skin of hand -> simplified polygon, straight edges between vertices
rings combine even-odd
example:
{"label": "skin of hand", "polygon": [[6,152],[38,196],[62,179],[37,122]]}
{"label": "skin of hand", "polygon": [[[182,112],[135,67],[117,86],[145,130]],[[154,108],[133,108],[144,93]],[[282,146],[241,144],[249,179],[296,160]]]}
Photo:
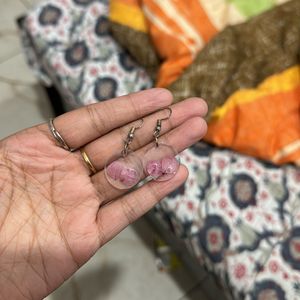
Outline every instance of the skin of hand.
{"label": "skin of hand", "polygon": [[[21,131],[0,142],[0,299],[42,299],[58,287],[92,257],[95,252],[128,225],[144,214],[169,193],[184,183],[188,175],[187,168],[181,165],[178,172],[171,180],[163,182],[149,182],[141,187],[132,191],[117,190],[108,183],[104,175],[105,162],[122,151],[123,143],[130,127],[137,123],[139,119],[144,118],[144,125],[137,133],[130,147],[141,159],[146,150],[153,146],[153,132],[157,119],[165,116],[167,112],[160,109],[172,104],[172,95],[167,90],[156,88],[120,97],[74,110],[58,117],[54,121],[55,127],[70,147],[78,150],[83,146],[98,172],[90,177],[90,172],[83,160],[79,150],[72,152],[67,151],[58,146],[46,123]],[[208,128],[203,118],[207,112],[207,104],[199,98],[191,98],[171,106],[173,113],[171,118],[163,123],[160,141],[173,146],[179,152],[201,139]]]}

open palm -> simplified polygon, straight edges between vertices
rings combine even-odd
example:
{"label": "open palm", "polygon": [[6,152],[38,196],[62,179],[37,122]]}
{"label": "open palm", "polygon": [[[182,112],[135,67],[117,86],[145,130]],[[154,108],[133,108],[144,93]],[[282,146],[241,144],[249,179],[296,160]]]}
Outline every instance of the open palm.
{"label": "open palm", "polygon": [[[55,119],[55,126],[71,148],[79,149],[83,147],[98,171],[93,177],[84,162],[79,151],[70,152],[58,147],[46,124],[30,128],[11,136],[0,142],[0,288],[1,292],[0,299],[41,299],[58,287],[94,254],[100,247],[111,239],[119,232],[146,212],[165,196],[184,182],[187,176],[187,169],[182,165],[174,178],[164,182],[150,182],[137,189],[126,193],[113,187],[107,182],[103,169],[108,159],[122,151],[123,141],[130,127],[144,117],[144,127],[140,130],[132,144],[132,149],[142,158],[146,150],[153,145],[152,134],[157,119],[164,116],[164,111],[155,112],[169,105],[172,100],[171,94],[163,89],[152,89],[81,108],[63,115]],[[163,123],[161,140],[171,145],[179,152],[196,142],[205,134],[206,125],[202,118],[207,112],[206,103],[194,97],[172,106],[173,113],[171,119]]]}

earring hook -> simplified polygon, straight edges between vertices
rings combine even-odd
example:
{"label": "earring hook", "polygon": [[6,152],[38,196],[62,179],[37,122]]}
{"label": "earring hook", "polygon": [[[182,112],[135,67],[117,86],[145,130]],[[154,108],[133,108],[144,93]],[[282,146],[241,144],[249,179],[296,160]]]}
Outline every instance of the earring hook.
{"label": "earring hook", "polygon": [[135,130],[140,129],[143,125],[144,121],[143,117],[140,121],[142,122],[137,127],[135,126],[131,127],[130,131],[129,131],[125,141],[124,143],[124,147],[122,151],[122,155],[125,157],[128,153],[130,144],[132,143],[134,137],[135,131]]}
{"label": "earring hook", "polygon": [[140,119],[140,123],[139,126],[135,126],[134,128],[136,129],[140,129],[143,125],[144,123],[144,119],[142,119],[144,118]]}
{"label": "earring hook", "polygon": [[158,119],[157,122],[155,129],[153,133],[154,139],[155,137],[155,143],[157,148],[159,146],[158,139],[159,138],[162,125],[162,121],[164,121],[170,119],[170,118],[172,114],[172,109],[169,107],[165,108],[160,110],[165,110],[166,108],[169,112],[169,116],[161,119]]}
{"label": "earring hook", "polygon": [[166,108],[161,109],[161,111],[166,110],[170,111],[169,112],[169,113],[168,117],[167,117],[160,119],[162,121],[170,119],[172,114],[172,109],[170,107],[166,107]]}

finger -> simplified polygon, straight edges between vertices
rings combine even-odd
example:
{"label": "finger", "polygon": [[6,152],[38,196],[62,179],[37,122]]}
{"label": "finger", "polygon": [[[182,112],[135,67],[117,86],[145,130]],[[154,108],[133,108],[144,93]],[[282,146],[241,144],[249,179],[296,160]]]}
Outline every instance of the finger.
{"label": "finger", "polygon": [[[123,146],[123,142],[131,127],[136,125],[138,123],[134,122],[117,129],[94,141],[85,146],[84,149],[96,169],[99,170],[103,169],[107,161],[122,152]],[[161,135],[185,122],[187,120],[197,116],[204,116],[207,112],[207,105],[202,99],[196,98],[191,98],[171,106],[172,110],[172,115],[170,119],[163,121]],[[163,110],[152,114],[144,118],[144,124],[142,129],[136,133],[130,148],[135,151],[153,140],[153,133],[157,119],[165,117],[168,113],[167,111]]]}
{"label": "finger", "polygon": [[[160,142],[166,144],[173,146],[176,151],[180,152],[189,147],[202,138],[205,134],[207,130],[207,126],[205,121],[201,117],[196,117],[192,119],[187,121],[183,124],[164,135],[160,138]],[[107,180],[103,170],[92,177],[92,181],[99,194],[101,201],[102,205],[119,197],[129,191],[118,189],[112,186]],[[153,147],[153,143],[151,143],[138,150],[134,153],[142,160],[146,152],[149,148]]]}
{"label": "finger", "polygon": [[[124,125],[130,122],[141,118],[161,108],[169,105],[172,101],[172,95],[168,90],[160,88],[155,88],[148,90],[142,91],[99,103],[85,106],[76,110],[69,112],[58,117],[54,121],[55,127],[70,148],[77,149],[114,129]],[[47,125],[43,124],[41,129],[48,131]],[[49,136],[53,137],[49,132]]]}
{"label": "finger", "polygon": [[181,165],[176,175],[168,181],[160,182],[149,182],[140,188],[124,196],[117,201],[114,201],[100,208],[98,212],[96,221],[98,225],[100,233],[102,234],[105,243],[112,239],[116,235],[127,226],[143,215],[162,199],[185,182],[188,176],[188,171],[185,166]]}

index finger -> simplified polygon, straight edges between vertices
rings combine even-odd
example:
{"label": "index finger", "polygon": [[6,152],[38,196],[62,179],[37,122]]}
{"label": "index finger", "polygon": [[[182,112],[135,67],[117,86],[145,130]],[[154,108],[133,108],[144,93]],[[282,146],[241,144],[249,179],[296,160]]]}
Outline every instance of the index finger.
{"label": "index finger", "polygon": [[168,90],[161,88],[155,88],[134,93],[98,103],[89,105],[67,113],[55,118],[54,123],[55,127],[70,148],[77,149],[98,138],[114,129],[133,121],[141,118],[159,109],[171,104],[172,100],[172,95]]}

